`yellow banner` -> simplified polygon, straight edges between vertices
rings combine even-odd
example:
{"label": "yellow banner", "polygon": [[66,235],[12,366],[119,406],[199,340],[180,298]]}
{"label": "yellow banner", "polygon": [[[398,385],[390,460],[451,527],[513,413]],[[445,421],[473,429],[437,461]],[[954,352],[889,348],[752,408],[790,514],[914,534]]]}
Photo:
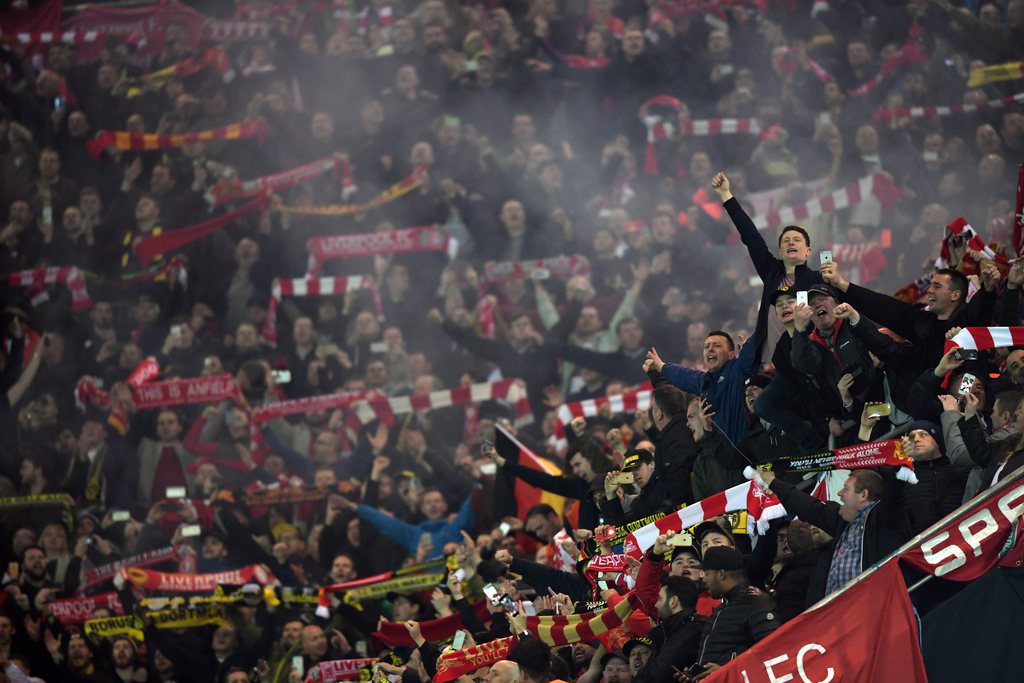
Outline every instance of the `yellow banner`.
{"label": "yellow banner", "polygon": [[361,600],[365,600],[381,598],[392,592],[399,593],[412,593],[435,587],[445,579],[445,573],[430,573],[420,575],[393,579],[379,583],[353,589],[346,592],[347,596]]}
{"label": "yellow banner", "polygon": [[974,68],[970,70],[967,87],[971,88],[996,82],[1008,80],[1014,80],[1024,78],[1024,61],[1012,62],[996,65]]}
{"label": "yellow banner", "polygon": [[133,615],[89,620],[85,622],[85,636],[96,643],[102,638],[108,638],[120,635],[125,635],[137,642],[144,642],[144,625],[140,619]]}

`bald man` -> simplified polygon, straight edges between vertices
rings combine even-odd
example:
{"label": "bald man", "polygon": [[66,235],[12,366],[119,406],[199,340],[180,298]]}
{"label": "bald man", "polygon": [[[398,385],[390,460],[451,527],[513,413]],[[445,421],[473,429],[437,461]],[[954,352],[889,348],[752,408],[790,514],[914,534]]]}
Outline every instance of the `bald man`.
{"label": "bald man", "polygon": [[492,665],[490,670],[485,680],[491,683],[521,683],[522,681],[520,669],[517,663],[507,660],[501,660]]}

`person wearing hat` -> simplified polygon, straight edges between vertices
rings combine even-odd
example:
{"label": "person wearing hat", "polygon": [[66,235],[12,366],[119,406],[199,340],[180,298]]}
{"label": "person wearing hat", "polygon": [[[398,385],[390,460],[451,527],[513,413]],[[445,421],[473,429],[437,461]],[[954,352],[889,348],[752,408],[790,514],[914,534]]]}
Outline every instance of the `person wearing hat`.
{"label": "person wearing hat", "polygon": [[853,334],[851,322],[836,318],[834,311],[839,304],[840,294],[828,284],[817,284],[808,289],[808,305],[797,304],[794,313],[795,332],[792,338],[791,360],[794,368],[811,379],[817,388],[817,397],[825,406],[829,418],[858,420],[864,402],[884,400],[881,378],[866,346]]}
{"label": "person wearing hat", "polygon": [[968,478],[968,471],[951,463],[945,454],[946,448],[942,430],[936,423],[924,420],[918,420],[911,423],[903,439],[903,452],[914,460],[914,472],[918,480],[918,485],[907,487],[905,492],[906,506],[912,534],[919,533],[950,513],[961,505]]}
{"label": "person wearing hat", "polygon": [[811,243],[808,233],[803,228],[793,225],[784,226],[779,236],[777,255],[772,254],[761,233],[731,192],[730,181],[726,174],[719,171],[712,180],[712,189],[718,195],[747,248],[751,261],[764,285],[757,323],[753,337],[756,346],[755,361],[765,362],[771,359],[774,346],[784,331],[770,320],[771,297],[775,291],[806,291],[813,285],[823,281],[820,273],[810,268],[807,263],[811,253]]}
{"label": "person wearing hat", "polygon": [[763,391],[755,399],[750,411],[751,415],[779,428],[800,446],[800,452],[813,452],[823,447],[826,435],[823,428],[820,432],[814,428],[815,424],[825,425],[826,417],[816,397],[816,389],[808,377],[794,368],[791,358],[793,336],[796,332],[794,321],[796,302],[796,290],[791,287],[770,292],[767,300],[774,309],[775,318],[785,331],[778,340],[771,360],[775,370],[774,378],[762,387]]}
{"label": "person wearing hat", "polygon": [[628,661],[630,666],[631,675],[632,675],[634,682],[648,664],[655,651],[655,644],[650,635],[631,638],[623,647],[622,650]]}
{"label": "person wearing hat", "polygon": [[[621,472],[613,471],[608,473],[605,478],[605,499],[599,505],[607,523],[620,525],[658,513],[670,511],[673,507],[665,486],[655,475],[656,469],[654,456],[646,449],[635,449],[627,453]],[[633,474],[634,484],[617,484],[619,474]]]}
{"label": "person wearing hat", "polygon": [[696,661],[698,646],[705,619],[695,611],[700,590],[695,582],[682,576],[662,576],[665,556],[673,547],[668,540],[676,536],[675,532],[670,531],[659,536],[652,547],[645,555],[638,572],[636,592],[638,596],[643,595],[651,582],[661,582],[655,607],[658,624],[650,633],[654,643],[660,643],[654,655],[638,676],[634,671],[634,682],[655,683],[673,679],[674,669],[684,670]]}
{"label": "person wearing hat", "polygon": [[807,594],[807,606],[812,605],[826,595],[838,590],[863,571],[889,555],[911,537],[910,524],[904,500],[904,484],[897,480],[893,471],[884,468],[877,470],[860,469],[852,471],[838,494],[841,504],[838,508],[832,503],[823,502],[779,479],[770,471],[760,472],[761,479],[778,498],[787,511],[832,536],[832,541],[826,548],[811,580]]}
{"label": "person wearing hat", "polygon": [[629,660],[623,653],[615,651],[604,654],[599,660],[602,672],[601,683],[630,683],[632,679]]}
{"label": "person wearing hat", "polygon": [[703,572],[707,586],[712,595],[724,600],[705,625],[701,637],[697,662],[705,667],[705,672],[717,669],[776,630],[781,623],[772,597],[749,584],[745,571],[745,558],[735,548],[716,545],[703,554]]}

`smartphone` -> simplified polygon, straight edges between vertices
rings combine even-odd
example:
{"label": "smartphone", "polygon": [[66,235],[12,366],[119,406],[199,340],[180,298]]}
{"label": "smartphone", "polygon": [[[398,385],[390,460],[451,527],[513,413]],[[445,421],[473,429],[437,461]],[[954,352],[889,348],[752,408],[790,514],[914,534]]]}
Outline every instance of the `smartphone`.
{"label": "smartphone", "polygon": [[482,452],[488,453],[494,450],[494,446],[492,441],[487,440],[483,440],[481,447]]}
{"label": "smartphone", "polygon": [[501,597],[498,588],[491,583],[489,583],[483,586],[483,591],[485,595],[491,603],[493,605],[497,605],[500,601]]}
{"label": "smartphone", "polygon": [[182,325],[176,325],[171,326],[170,330],[170,334],[175,340],[179,340],[182,336]]}
{"label": "smartphone", "polygon": [[453,574],[456,580],[460,582],[465,581],[466,574],[464,569],[460,568],[454,570]]}
{"label": "smartphone", "polygon": [[686,671],[686,673],[690,678],[694,678],[704,672],[705,667],[702,664],[696,663],[689,667]]}
{"label": "smartphone", "polygon": [[535,268],[530,271],[530,278],[534,280],[545,280],[551,278],[551,273],[549,269],[545,268]]}
{"label": "smartphone", "polygon": [[186,491],[185,487],[176,486],[178,487],[166,487],[166,498],[171,499],[181,499],[186,497]]}
{"label": "smartphone", "polygon": [[182,537],[187,538],[196,537],[201,535],[201,529],[200,525],[196,524],[187,525],[182,528],[181,533]]}
{"label": "smartphone", "polygon": [[833,256],[832,251],[828,250],[822,250],[819,255],[821,264],[829,263],[833,262]]}
{"label": "smartphone", "polygon": [[667,539],[667,545],[674,547],[692,547],[694,544],[692,535],[685,533],[678,533]]}
{"label": "smartphone", "polygon": [[51,225],[53,224],[53,211],[52,206],[48,205],[42,206],[42,219],[44,224]]}
{"label": "smartphone", "polygon": [[292,666],[297,672],[299,677],[301,678],[305,675],[304,667],[304,663],[303,656],[297,655],[292,657]]}
{"label": "smartphone", "polygon": [[479,467],[481,474],[491,476],[496,474],[497,470],[497,464],[492,462],[488,462],[481,465]]}
{"label": "smartphone", "polygon": [[64,111],[66,102],[65,98],[59,95],[54,97],[53,104],[55,110],[62,112]]}
{"label": "smartphone", "polygon": [[111,518],[113,522],[126,522],[131,519],[131,515],[129,511],[114,511]]}
{"label": "smartphone", "polygon": [[523,613],[527,616],[536,616],[537,612],[535,605],[532,601],[523,601],[522,605],[523,609]]}
{"label": "smartphone", "polygon": [[500,530],[503,536],[507,536],[511,530],[511,525],[506,522],[502,522],[499,526],[499,530]]}
{"label": "smartphone", "polygon": [[355,642],[354,647],[357,654],[362,658],[366,658],[368,653],[368,645],[367,641],[363,640],[359,640]]}
{"label": "smartphone", "polygon": [[517,616],[519,612],[518,608],[509,595],[502,595],[499,600],[499,604],[512,616]]}
{"label": "smartphone", "polygon": [[885,416],[890,416],[892,413],[892,407],[891,403],[886,402],[882,403],[876,403],[867,405],[865,409],[865,415],[869,418],[879,418]]}
{"label": "smartphone", "polygon": [[635,477],[633,473],[619,473],[613,477],[612,482],[617,485],[631,484],[635,484]]}
{"label": "smartphone", "polygon": [[389,350],[388,344],[383,341],[371,342],[369,349],[371,353],[378,354],[387,353]]}
{"label": "smartphone", "polygon": [[976,376],[970,373],[965,373],[962,378],[958,391],[958,395],[963,396],[970,392],[974,385],[977,379]]}
{"label": "smartphone", "polygon": [[796,301],[797,305],[803,304],[804,305],[808,305],[808,291],[797,291],[796,294]]}
{"label": "smartphone", "polygon": [[7,573],[8,577],[13,581],[18,581],[20,569],[20,565],[18,561],[9,562]]}
{"label": "smartphone", "polygon": [[451,646],[455,650],[460,650],[464,647],[467,633],[465,630],[460,629],[455,632]]}
{"label": "smartphone", "polygon": [[953,357],[959,361],[974,361],[978,360],[979,356],[978,350],[974,349],[958,348],[954,350]]}
{"label": "smartphone", "polygon": [[608,525],[600,535],[595,536],[595,539],[599,542],[605,542],[613,540],[615,538],[617,531],[617,527],[613,525]]}
{"label": "smartphone", "polygon": [[276,385],[291,383],[292,378],[290,370],[272,370],[271,375]]}

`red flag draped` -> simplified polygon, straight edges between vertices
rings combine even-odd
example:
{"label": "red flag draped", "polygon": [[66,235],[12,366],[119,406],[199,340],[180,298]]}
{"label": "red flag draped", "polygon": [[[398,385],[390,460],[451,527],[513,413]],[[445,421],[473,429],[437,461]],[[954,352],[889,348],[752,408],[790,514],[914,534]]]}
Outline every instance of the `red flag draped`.
{"label": "red flag draped", "polygon": [[919,645],[918,627],[897,562],[891,560],[872,575],[823,606],[805,613],[789,622],[710,676],[707,683],[779,683],[783,681],[840,681],[847,683],[925,683],[927,678]]}

